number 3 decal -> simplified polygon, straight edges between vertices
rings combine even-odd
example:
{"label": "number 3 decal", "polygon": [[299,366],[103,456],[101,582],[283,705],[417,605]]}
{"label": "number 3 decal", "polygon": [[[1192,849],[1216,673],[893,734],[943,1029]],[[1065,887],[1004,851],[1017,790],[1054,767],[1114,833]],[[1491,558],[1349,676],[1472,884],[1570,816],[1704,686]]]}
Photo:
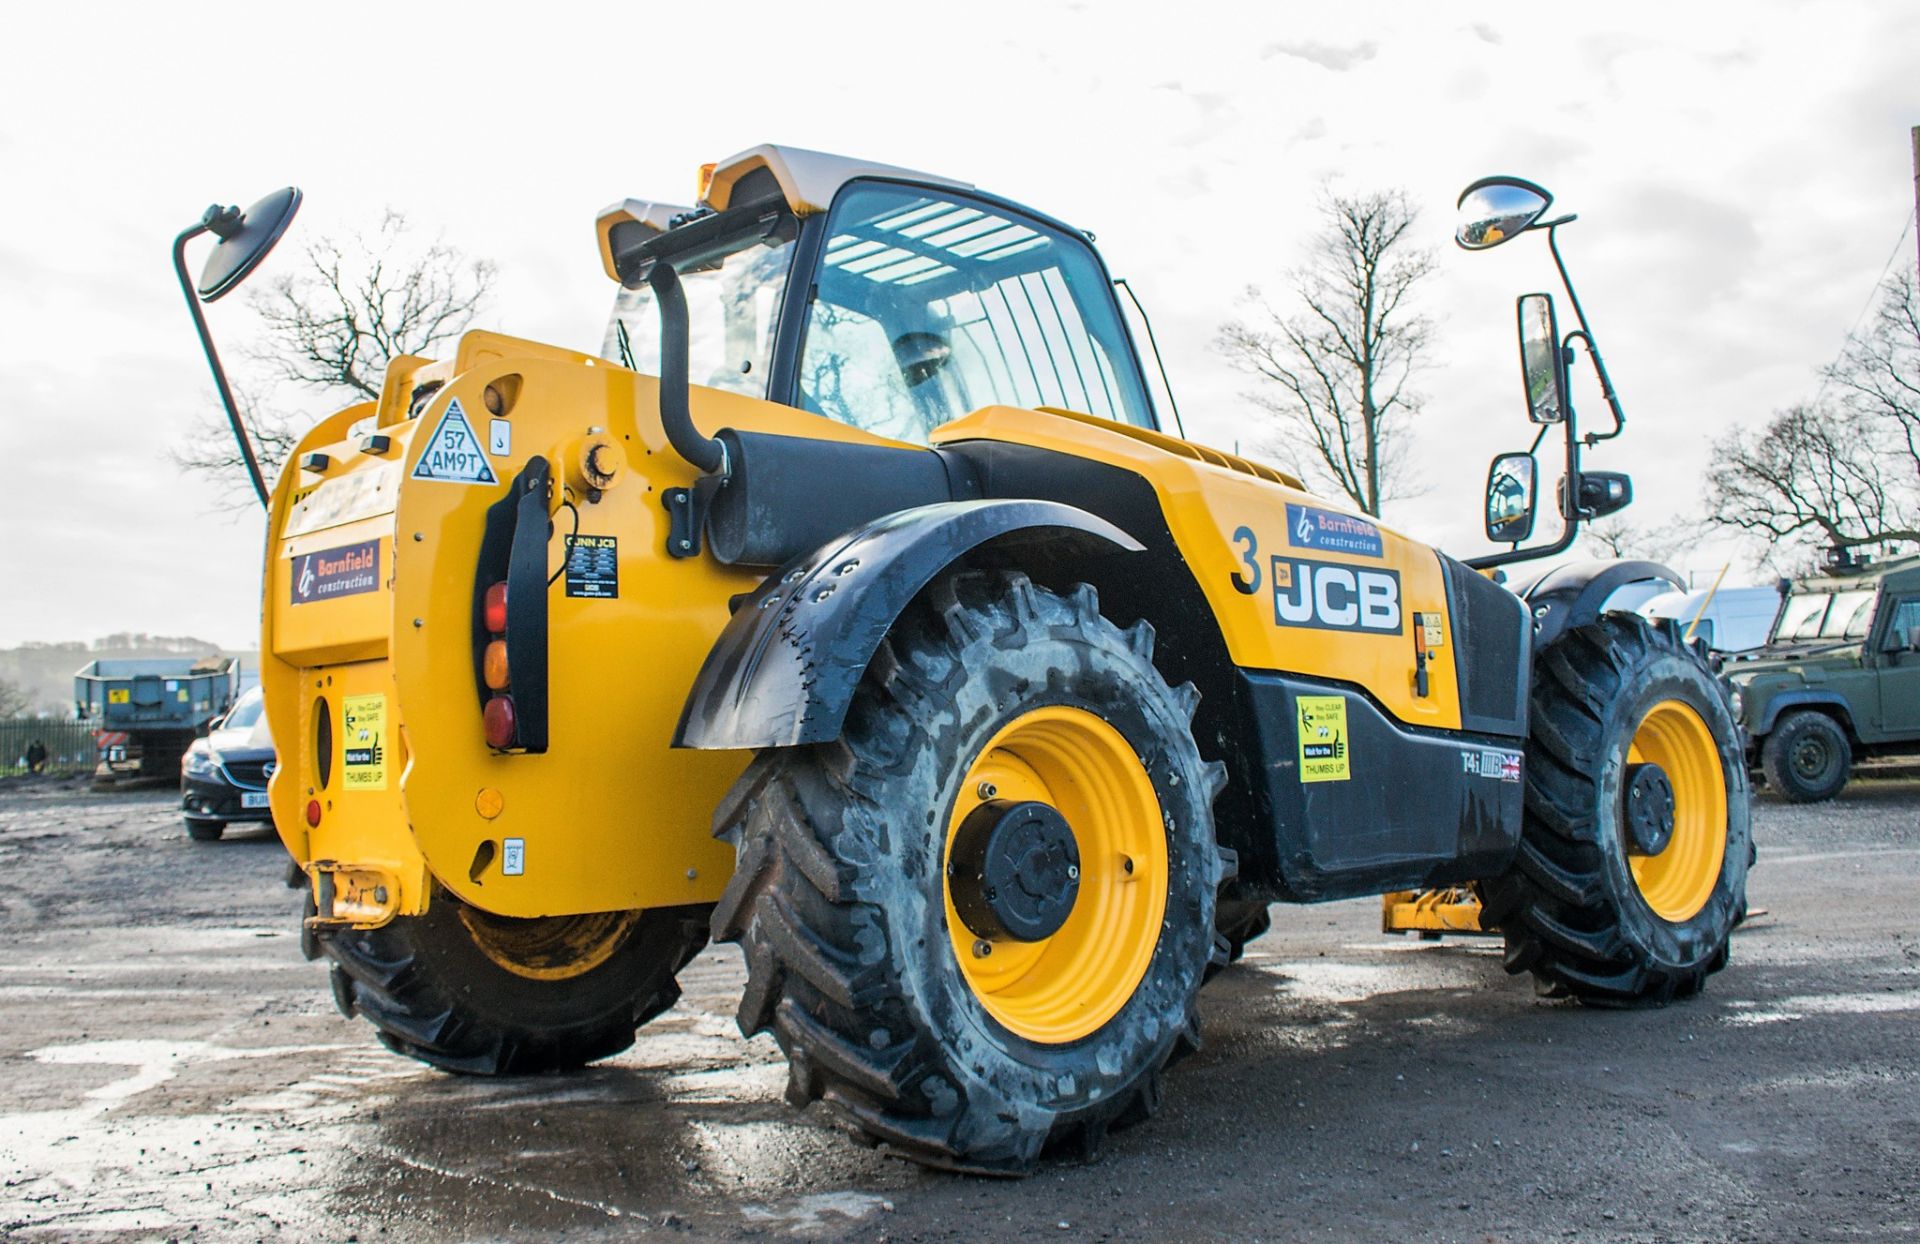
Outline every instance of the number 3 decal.
{"label": "number 3 decal", "polygon": [[1235,530],[1231,540],[1236,546],[1244,541],[1246,547],[1239,552],[1246,569],[1245,577],[1237,570],[1231,577],[1231,581],[1236,590],[1243,594],[1251,595],[1259,589],[1261,581],[1261,570],[1256,559],[1257,540],[1252,530],[1244,525]]}

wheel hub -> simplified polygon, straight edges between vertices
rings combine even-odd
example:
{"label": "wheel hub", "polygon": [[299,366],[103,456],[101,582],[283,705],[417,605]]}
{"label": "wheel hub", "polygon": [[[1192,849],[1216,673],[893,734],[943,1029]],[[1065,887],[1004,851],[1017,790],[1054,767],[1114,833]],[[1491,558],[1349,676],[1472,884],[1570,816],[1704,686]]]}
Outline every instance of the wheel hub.
{"label": "wheel hub", "polygon": [[1666,849],[1674,835],[1676,802],[1673,785],[1665,772],[1657,763],[1628,764],[1626,772],[1625,818],[1631,854],[1657,857]]}
{"label": "wheel hub", "polygon": [[990,943],[994,941],[1036,942],[1054,935],[1071,915],[1079,891],[1080,863],[1077,842],[1065,818],[1052,806],[1039,802],[990,799],[971,810],[957,831],[950,856],[949,881],[954,908],[971,932]]}

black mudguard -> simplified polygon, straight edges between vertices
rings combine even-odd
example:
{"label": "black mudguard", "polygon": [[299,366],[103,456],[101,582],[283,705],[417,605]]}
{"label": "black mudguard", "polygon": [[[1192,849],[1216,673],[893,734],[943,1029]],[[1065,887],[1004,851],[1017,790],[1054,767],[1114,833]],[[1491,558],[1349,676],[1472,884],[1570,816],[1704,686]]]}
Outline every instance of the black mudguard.
{"label": "black mudguard", "polygon": [[963,557],[990,544],[996,548],[1024,542],[1080,557],[1141,552],[1142,546],[1118,527],[1084,510],[1057,502],[1029,500],[970,500],[920,506],[878,518],[789,562],[743,601],[707,657],[686,702],[673,744],[693,749],[752,749],[821,743],[838,737],[858,681],[899,614],[928,583]]}
{"label": "black mudguard", "polygon": [[1686,590],[1685,580],[1662,564],[1641,560],[1579,562],[1552,569],[1518,592],[1534,616],[1533,650],[1538,653],[1551,646],[1562,634],[1597,620],[1608,598],[1618,589],[1631,583],[1657,579],[1671,584],[1678,590]]}

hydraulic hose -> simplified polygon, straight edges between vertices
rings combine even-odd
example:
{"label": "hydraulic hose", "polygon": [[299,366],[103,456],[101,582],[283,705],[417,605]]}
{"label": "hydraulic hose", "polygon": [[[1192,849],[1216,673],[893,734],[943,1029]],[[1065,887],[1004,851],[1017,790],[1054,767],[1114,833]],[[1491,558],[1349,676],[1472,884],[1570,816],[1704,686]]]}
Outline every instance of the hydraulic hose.
{"label": "hydraulic hose", "polygon": [[727,456],[720,441],[702,435],[693,423],[690,412],[689,354],[690,350],[689,310],[675,269],[667,262],[655,262],[646,277],[654,292],[659,309],[661,333],[659,396],[660,418],[670,445],[686,460],[706,474],[724,474]]}

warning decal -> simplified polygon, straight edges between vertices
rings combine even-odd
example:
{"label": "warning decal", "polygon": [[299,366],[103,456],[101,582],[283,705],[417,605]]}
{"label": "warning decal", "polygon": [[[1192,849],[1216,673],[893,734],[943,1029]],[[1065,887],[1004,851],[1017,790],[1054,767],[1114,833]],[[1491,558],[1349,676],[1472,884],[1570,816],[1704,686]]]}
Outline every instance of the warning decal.
{"label": "warning decal", "polygon": [[343,781],[346,790],[382,790],[387,788],[387,760],[386,697],[382,694],[345,696],[342,701],[344,730]]}
{"label": "warning decal", "polygon": [[1350,757],[1347,733],[1346,702],[1343,696],[1299,696],[1297,702],[1300,773],[1302,782],[1345,781],[1350,779]]}
{"label": "warning decal", "polygon": [[410,475],[415,479],[472,484],[496,484],[498,480],[457,398],[451,401]]}

